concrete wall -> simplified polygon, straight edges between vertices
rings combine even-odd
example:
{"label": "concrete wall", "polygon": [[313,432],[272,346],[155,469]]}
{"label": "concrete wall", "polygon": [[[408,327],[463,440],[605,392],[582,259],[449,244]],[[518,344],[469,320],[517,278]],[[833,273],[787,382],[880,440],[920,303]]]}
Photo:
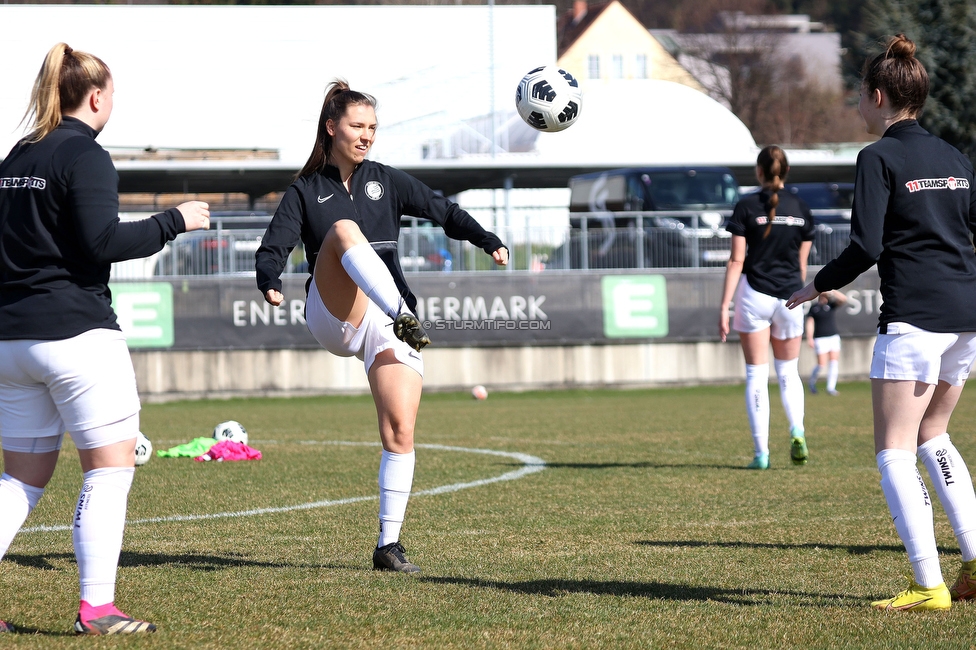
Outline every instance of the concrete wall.
{"label": "concrete wall", "polygon": [[[656,386],[713,383],[739,383],[744,381],[744,362],[739,344],[707,342],[697,343],[523,347],[513,348],[430,348],[425,351],[425,391],[467,390],[480,383],[493,390],[516,391],[537,389]],[[284,350],[228,351],[131,351],[140,392],[144,401],[257,396],[293,396],[315,394],[345,394],[369,392],[362,363],[355,358],[338,358],[323,350]],[[867,379],[874,338],[848,338],[843,341],[840,368],[841,380]],[[815,362],[812,350],[804,344],[800,358],[800,374],[806,378]]]}

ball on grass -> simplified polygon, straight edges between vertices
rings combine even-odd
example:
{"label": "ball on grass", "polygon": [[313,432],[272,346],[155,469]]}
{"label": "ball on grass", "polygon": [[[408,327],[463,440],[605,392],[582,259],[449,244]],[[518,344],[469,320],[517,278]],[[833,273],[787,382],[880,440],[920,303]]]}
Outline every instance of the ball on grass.
{"label": "ball on grass", "polygon": [[239,422],[231,420],[223,422],[215,426],[213,433],[213,438],[219,441],[229,440],[235,442],[246,444],[248,443],[248,434],[244,427]]}
{"label": "ball on grass", "polygon": [[487,389],[482,385],[477,385],[472,388],[472,395],[475,399],[479,400],[485,400],[488,395]]}

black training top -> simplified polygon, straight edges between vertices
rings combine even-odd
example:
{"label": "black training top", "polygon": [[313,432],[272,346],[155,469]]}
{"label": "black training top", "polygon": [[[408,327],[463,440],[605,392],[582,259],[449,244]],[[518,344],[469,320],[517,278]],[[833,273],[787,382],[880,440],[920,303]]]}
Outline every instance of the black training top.
{"label": "black training top", "polygon": [[836,325],[835,310],[838,302],[832,299],[828,299],[827,303],[823,304],[816,300],[808,313],[808,317],[812,318],[814,327],[813,334],[813,338],[819,338],[837,335],[839,333]]}
{"label": "black training top", "polygon": [[345,219],[354,221],[389,269],[408,307],[416,312],[416,298],[408,288],[399,262],[398,245],[401,216],[406,215],[429,219],[441,225],[449,237],[470,242],[490,254],[504,246],[499,238],[486,230],[464,210],[403,171],[366,159],[353,173],[350,192],[346,191],[336,167],[326,165],[322,171],[301,177],[290,186],[281,201],[256,253],[256,279],[259,290],[264,293],[271,289],[281,290],[282,284],[280,278],[288,256],[299,240],[303,241],[311,275],[320,248],[329,230],[337,221]]}
{"label": "black training top", "polygon": [[818,273],[814,282],[819,292],[842,287],[877,263],[883,301],[879,321],[881,333],[885,333],[888,322],[903,322],[934,332],[976,332],[976,258],[971,237],[976,230],[976,192],[973,167],[969,159],[949,144],[927,132],[913,119],[891,125],[880,140],[863,149],[857,157],[855,190],[851,222],[851,242],[845,250]]}
{"label": "black training top", "polygon": [[112,307],[108,284],[112,262],[148,256],[157,252],[185,228],[182,216],[175,208],[141,221],[121,223],[118,214],[118,176],[108,153],[95,142],[96,131],[78,119],[65,117],[61,125],[38,143],[18,142],[0,165],[0,339],[64,340],[95,328],[119,329]]}
{"label": "black training top", "polygon": [[766,206],[771,194],[765,190],[743,197],[736,205],[725,229],[734,235],[745,237],[747,248],[743,271],[751,287],[759,292],[785,300],[804,285],[800,270],[799,250],[802,242],[814,240],[814,222],[806,203],[790,193],[781,191],[772,226],[767,237],[768,211]]}

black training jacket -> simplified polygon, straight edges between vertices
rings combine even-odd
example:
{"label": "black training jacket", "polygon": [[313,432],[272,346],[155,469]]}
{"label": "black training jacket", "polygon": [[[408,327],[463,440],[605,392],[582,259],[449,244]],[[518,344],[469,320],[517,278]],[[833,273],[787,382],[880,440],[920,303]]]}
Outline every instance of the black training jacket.
{"label": "black training jacket", "polygon": [[264,294],[270,289],[282,290],[280,277],[288,256],[299,240],[303,241],[311,275],[320,248],[328,231],[339,220],[347,219],[356,222],[373,248],[386,264],[409,308],[416,311],[416,299],[407,286],[399,260],[398,245],[401,217],[405,215],[429,219],[442,226],[446,234],[453,239],[468,241],[490,254],[504,246],[499,238],[485,229],[463,209],[404,172],[377,162],[366,160],[354,171],[351,181],[351,190],[347,192],[340,178],[338,168],[328,165],[320,172],[300,177],[289,187],[281,201],[256,253],[256,277],[258,289]]}
{"label": "black training jacket", "polygon": [[0,339],[63,340],[96,328],[119,329],[112,307],[108,284],[112,262],[153,255],[185,229],[182,215],[175,208],[141,221],[121,223],[118,214],[118,176],[108,153],[94,141],[98,133],[80,120],[66,116],[61,125],[38,143],[17,143],[0,165]]}
{"label": "black training jacket", "polygon": [[927,132],[913,119],[891,125],[880,140],[863,149],[857,158],[850,245],[816,275],[815,286],[820,291],[843,287],[876,263],[880,274],[883,303],[880,311],[879,328],[885,334],[888,322],[904,322],[932,332],[976,332],[976,255],[971,237],[976,230],[976,182],[971,161],[949,144]]}

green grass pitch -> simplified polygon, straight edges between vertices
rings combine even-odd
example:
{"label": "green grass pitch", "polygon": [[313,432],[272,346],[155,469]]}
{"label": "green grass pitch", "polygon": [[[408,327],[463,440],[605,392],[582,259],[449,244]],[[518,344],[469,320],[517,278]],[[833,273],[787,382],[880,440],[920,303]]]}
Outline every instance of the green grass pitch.
{"label": "green grass pitch", "polygon": [[[0,615],[25,631],[0,638],[3,648],[741,648],[931,648],[972,646],[976,604],[955,604],[950,612],[894,615],[873,611],[868,603],[904,588],[910,568],[880,492],[873,451],[869,385],[842,383],[840,397],[807,396],[805,417],[812,461],[804,468],[790,466],[787,427],[775,385],[771,386],[771,470],[745,471],[752,449],[740,386],[639,390],[494,393],[481,403],[464,394],[425,394],[417,426],[418,449],[415,492],[476,483],[466,488],[412,497],[401,541],[424,572],[419,579],[370,570],[377,529],[376,477],[379,452],[373,404],[367,396],[185,402],[143,406],[141,427],[159,450],[202,436],[223,419],[239,420],[265,458],[258,462],[206,463],[156,457],[136,471],[118,580],[117,604],[159,625],[157,634],[139,639],[74,638],[70,631],[77,605],[77,573],[68,529],[80,479],[77,456],[69,442],[49,490],[0,565]],[[964,394],[950,432],[963,455],[976,463],[976,399]],[[945,578],[954,579],[960,552],[936,500],[935,519]],[[472,453],[473,448],[542,458],[546,467],[513,480],[487,482],[525,466],[515,456]]]}

